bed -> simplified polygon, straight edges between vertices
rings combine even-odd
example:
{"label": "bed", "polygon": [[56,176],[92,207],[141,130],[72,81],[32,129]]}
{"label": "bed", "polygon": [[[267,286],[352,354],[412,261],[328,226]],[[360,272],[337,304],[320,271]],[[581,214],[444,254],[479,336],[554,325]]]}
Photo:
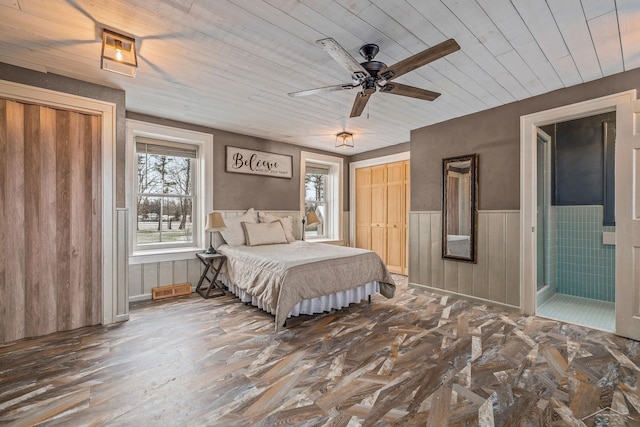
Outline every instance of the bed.
{"label": "bed", "polygon": [[289,243],[252,246],[223,244],[217,250],[228,258],[221,272],[221,280],[230,291],[242,300],[275,315],[275,327],[277,332],[283,328],[287,318],[301,314],[312,314],[345,307],[354,302],[358,302],[378,292],[388,298],[392,298],[395,291],[395,282],[380,258],[375,252],[356,248],[344,247],[327,244],[295,241]]}

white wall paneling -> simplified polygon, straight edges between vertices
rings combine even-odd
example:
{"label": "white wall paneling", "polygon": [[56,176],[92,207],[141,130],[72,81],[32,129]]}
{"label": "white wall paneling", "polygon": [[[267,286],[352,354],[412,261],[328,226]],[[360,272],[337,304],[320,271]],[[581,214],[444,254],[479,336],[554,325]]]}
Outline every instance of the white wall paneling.
{"label": "white wall paneling", "polygon": [[158,286],[158,273],[159,265],[165,262],[160,262],[158,263],[151,263],[143,264],[142,277],[143,278],[142,285],[143,292],[146,294],[151,294],[151,289]]}
{"label": "white wall paneling", "polygon": [[188,260],[181,260],[174,262],[173,270],[173,283],[177,284],[184,283],[188,282],[187,278],[188,276]]}
{"label": "white wall paneling", "polygon": [[157,284],[159,286],[165,286],[175,284],[173,276],[174,268],[180,261],[174,261],[172,262],[161,262],[157,263],[157,269],[158,273]]}
{"label": "white wall paneling", "polygon": [[520,215],[519,211],[480,211],[478,217],[478,262],[475,264],[441,259],[441,226],[442,216],[440,211],[409,212],[409,281],[412,286],[429,288],[434,291],[442,290],[448,293],[458,294],[513,307],[520,307],[519,261],[520,233],[519,227]]}
{"label": "white wall paneling", "polygon": [[124,321],[129,319],[129,289],[128,282],[129,278],[128,259],[128,209],[119,207],[116,211],[117,233],[116,256],[116,273],[117,287],[124,291],[118,293],[117,300],[117,309],[116,311],[117,321]]}

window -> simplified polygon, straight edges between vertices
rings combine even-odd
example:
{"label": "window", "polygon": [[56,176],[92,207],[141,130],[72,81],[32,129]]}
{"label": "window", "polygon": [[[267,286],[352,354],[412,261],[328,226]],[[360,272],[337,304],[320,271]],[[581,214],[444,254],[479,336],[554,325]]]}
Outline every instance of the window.
{"label": "window", "polygon": [[194,241],[193,230],[193,207],[198,205],[193,189],[194,176],[197,170],[197,146],[165,142],[138,137],[136,141],[137,175],[136,212],[136,247],[158,247],[162,245],[192,245]]}
{"label": "window", "polygon": [[305,238],[327,238],[326,230],[329,229],[328,224],[330,220],[327,209],[327,191],[330,184],[330,167],[325,165],[320,165],[307,162],[305,176],[305,215],[310,212],[314,211],[320,220],[320,224],[305,226]]}
{"label": "window", "polygon": [[311,225],[305,224],[305,239],[342,240],[341,230],[342,224],[342,186],[343,158],[305,152],[301,152],[301,209],[304,214],[314,211],[320,220],[319,224]]}
{"label": "window", "polygon": [[206,215],[212,210],[213,152],[213,135],[132,120],[127,120],[127,171],[126,180],[129,233],[130,264],[189,259],[197,252],[202,250],[207,244],[204,227]]}

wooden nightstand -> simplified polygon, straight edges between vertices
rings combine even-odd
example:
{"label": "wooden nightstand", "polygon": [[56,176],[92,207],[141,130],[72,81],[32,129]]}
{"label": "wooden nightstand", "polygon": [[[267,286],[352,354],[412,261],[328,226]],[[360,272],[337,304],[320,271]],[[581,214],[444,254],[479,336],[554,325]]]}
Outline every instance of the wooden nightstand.
{"label": "wooden nightstand", "polygon": [[[224,285],[218,280],[217,280],[219,273],[227,259],[225,255],[218,253],[212,254],[198,253],[197,256],[205,266],[196,288],[196,292],[204,298],[216,297],[224,295]],[[212,273],[212,278],[209,277],[209,273]],[[203,286],[203,282],[207,282],[204,287]],[[213,290],[214,294],[210,294]]]}

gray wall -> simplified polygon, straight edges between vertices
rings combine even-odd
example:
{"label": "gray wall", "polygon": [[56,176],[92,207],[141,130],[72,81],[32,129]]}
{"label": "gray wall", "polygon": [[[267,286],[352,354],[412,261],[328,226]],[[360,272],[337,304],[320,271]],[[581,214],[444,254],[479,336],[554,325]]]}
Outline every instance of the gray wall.
{"label": "gray wall", "polygon": [[0,63],[0,79],[13,82],[75,95],[108,102],[116,104],[116,163],[116,207],[125,207],[125,140],[126,136],[125,113],[125,94],[123,90],[106,87],[49,73],[43,73],[2,63]]}
{"label": "gray wall", "polygon": [[[260,210],[289,211],[298,211],[300,207],[300,155],[301,151],[320,153],[344,158],[344,173],[343,210],[348,212],[349,168],[349,161],[348,157],[280,142],[169,120],[127,111],[127,118],[152,123],[209,133],[213,135],[214,149],[214,183],[213,208],[217,210],[242,210],[251,207]],[[232,173],[226,173],[225,168],[225,148],[228,145],[293,156],[293,179],[287,179]]]}
{"label": "gray wall", "polygon": [[354,162],[366,160],[400,153],[410,151],[410,142],[405,142],[391,146],[366,152],[353,155],[349,158],[350,162]]}
{"label": "gray wall", "polygon": [[442,203],[442,159],[446,158],[474,153],[479,153],[479,210],[518,210],[520,193],[520,116],[596,98],[640,87],[640,69],[630,71],[543,95],[418,129],[411,132],[411,203],[412,211],[440,211]]}

